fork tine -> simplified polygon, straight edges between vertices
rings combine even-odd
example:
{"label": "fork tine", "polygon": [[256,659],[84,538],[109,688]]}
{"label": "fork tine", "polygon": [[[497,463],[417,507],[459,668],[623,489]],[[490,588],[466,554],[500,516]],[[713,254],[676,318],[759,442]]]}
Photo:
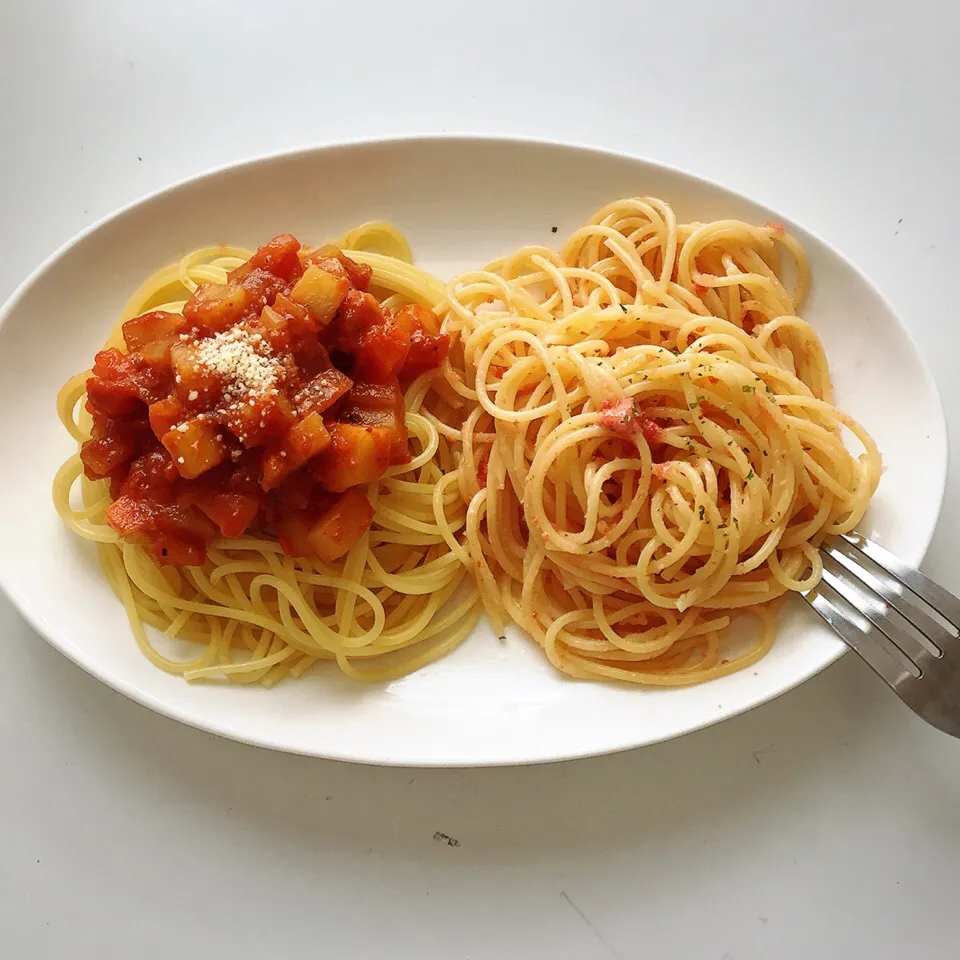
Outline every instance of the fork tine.
{"label": "fork tine", "polygon": [[883,636],[868,619],[858,624],[845,614],[837,604],[838,593],[828,584],[821,583],[817,588],[805,595],[805,599],[836,633],[870,665],[872,669],[894,689],[908,679],[913,679],[912,674],[885,649],[878,635]]}
{"label": "fork tine", "polygon": [[843,534],[841,539],[877,564],[924,601],[953,626],[953,637],[960,636],[960,601],[946,590],[917,570],[903,562],[873,541],[858,533]]}
{"label": "fork tine", "polygon": [[[863,616],[899,650],[914,666],[918,674],[922,674],[924,661],[933,656],[919,638],[915,627],[898,611],[879,597],[871,595],[863,582],[855,586],[844,580],[842,576],[843,567],[830,558],[825,558],[823,580]],[[832,567],[840,570],[840,577],[835,573]]]}
{"label": "fork tine", "polygon": [[[929,605],[891,574],[881,568],[879,573],[873,572],[862,560],[863,555],[843,541],[837,541],[844,546],[827,543],[822,545],[822,551],[845,569],[880,598],[902,618],[909,622],[933,647],[937,656],[954,646],[958,635],[931,615]],[[911,659],[916,659],[916,655],[908,649],[901,647]],[[845,550],[849,550],[853,555],[849,555]]]}

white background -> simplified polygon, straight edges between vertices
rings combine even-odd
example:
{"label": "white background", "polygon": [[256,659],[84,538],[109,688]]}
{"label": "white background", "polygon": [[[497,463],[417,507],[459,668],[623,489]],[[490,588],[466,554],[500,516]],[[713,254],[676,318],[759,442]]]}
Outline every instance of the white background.
{"label": "white background", "polygon": [[[154,715],[101,686],[48,647],[0,599],[0,956],[7,960],[90,955],[105,958],[282,957],[561,958],[953,958],[960,949],[960,745],[917,721],[852,655],[780,701],[679,741],[612,757],[537,768],[431,772],[367,768],[286,756],[224,742]],[[607,2],[369,2],[8,0],[0,29],[0,300],[60,242],[121,204],[212,166],[295,146],[392,134],[447,131],[536,135],[634,152],[703,174],[783,211],[846,252],[892,300],[929,357],[943,393],[956,450],[960,420],[957,317],[960,113],[960,12],[944,2]],[[954,482],[927,566],[946,586],[960,591],[952,534],[960,519],[960,482]],[[30,456],[29,450],[3,450],[1,458]]]}

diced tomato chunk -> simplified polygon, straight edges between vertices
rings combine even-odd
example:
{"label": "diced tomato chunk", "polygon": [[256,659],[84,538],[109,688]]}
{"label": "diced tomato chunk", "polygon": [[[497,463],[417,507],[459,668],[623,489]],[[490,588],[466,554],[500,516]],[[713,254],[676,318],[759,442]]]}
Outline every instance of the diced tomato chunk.
{"label": "diced tomato chunk", "polygon": [[369,328],[383,323],[383,313],[379,303],[372,295],[356,290],[350,290],[344,299],[340,309],[336,325],[336,334],[342,349],[351,352],[362,334]]}
{"label": "diced tomato chunk", "polygon": [[332,562],[347,553],[369,529],[374,515],[374,510],[368,499],[358,490],[352,489],[342,494],[334,504],[314,524],[306,537],[313,553],[325,562]]}
{"label": "diced tomato chunk", "polygon": [[233,281],[226,284],[201,284],[188,300],[183,309],[183,319],[187,328],[196,328],[203,334],[212,334],[229,328],[242,318],[250,306],[253,299],[251,292],[242,285]]}
{"label": "diced tomato chunk", "polygon": [[296,557],[305,557],[311,555],[313,550],[309,540],[309,534],[313,525],[313,521],[309,514],[303,511],[297,511],[284,514],[279,518],[276,524],[276,530],[277,538],[282,550],[288,555]]}
{"label": "diced tomato chunk", "polygon": [[302,416],[312,412],[321,413],[328,409],[350,391],[353,384],[352,380],[335,368],[331,368],[320,372],[306,383],[302,385],[294,396],[294,400],[298,411]]}
{"label": "diced tomato chunk", "polygon": [[260,507],[260,500],[256,496],[231,492],[219,492],[200,497],[197,501],[197,505],[218,527],[223,536],[232,539],[242,536],[258,514]]}
{"label": "diced tomato chunk", "polygon": [[389,430],[379,427],[334,423],[329,426],[331,442],[313,462],[310,472],[325,489],[334,492],[342,492],[353,486],[369,483],[378,479],[390,465],[393,438]]}
{"label": "diced tomato chunk", "polygon": [[259,314],[263,307],[272,305],[278,295],[288,291],[288,283],[283,279],[265,269],[257,268],[250,271],[240,282],[241,286],[247,291],[251,298],[249,309],[250,314]]}
{"label": "diced tomato chunk", "polygon": [[327,500],[334,495],[321,490],[307,471],[296,471],[279,485],[275,490],[271,491],[270,502],[282,511],[311,509],[316,507],[325,505]]}
{"label": "diced tomato chunk", "polygon": [[124,322],[122,329],[122,335],[129,350],[134,350],[146,344],[178,336],[186,329],[187,324],[183,317],[177,314],[161,311],[151,311]]}
{"label": "diced tomato chunk", "polygon": [[[276,316],[273,321],[274,325],[279,324],[283,332],[284,349],[310,352],[320,347],[317,322],[308,309],[284,294],[279,294],[271,307],[265,307],[263,313],[273,312]],[[261,326],[263,323],[263,315],[261,315]]]}
{"label": "diced tomato chunk", "polygon": [[219,399],[223,386],[222,378],[213,370],[200,361],[199,344],[188,342],[175,344],[171,349],[171,361],[177,398],[187,409],[202,410],[212,405]]}
{"label": "diced tomato chunk", "polygon": [[163,444],[170,454],[181,476],[187,479],[195,478],[216,466],[226,458],[228,452],[218,425],[207,419],[194,418],[185,421],[165,434],[162,439]]}
{"label": "diced tomato chunk", "polygon": [[266,492],[277,486],[291,473],[328,446],[332,440],[320,414],[313,412],[308,414],[290,429],[278,449],[268,452],[264,457],[262,487]]}
{"label": "diced tomato chunk", "polygon": [[336,246],[327,244],[313,251],[304,258],[305,264],[315,264],[325,271],[335,276],[342,276],[347,278],[352,286],[363,292],[367,291],[372,277],[372,269],[368,266],[357,262],[348,257]]}
{"label": "diced tomato chunk", "polygon": [[261,446],[284,436],[296,420],[296,412],[284,393],[277,391],[253,396],[246,402],[240,401],[230,405],[222,418],[225,426],[247,448]]}
{"label": "diced tomato chunk", "polygon": [[445,334],[434,335],[427,333],[421,329],[415,331],[411,337],[409,350],[401,372],[404,382],[409,382],[427,371],[437,368],[447,357],[449,350],[449,337]]}
{"label": "diced tomato chunk", "polygon": [[96,353],[92,370],[94,376],[111,381],[115,381],[120,377],[128,373],[130,368],[128,357],[116,348],[106,348]]}
{"label": "diced tomato chunk", "polygon": [[384,383],[397,376],[406,361],[411,344],[410,336],[404,330],[391,320],[385,320],[381,324],[369,327],[360,337],[354,352],[356,363],[355,372],[359,378],[377,383]]}
{"label": "diced tomato chunk", "polygon": [[144,408],[138,392],[134,387],[105,380],[98,377],[92,377],[87,380],[86,388],[87,394],[87,410],[92,413],[99,413],[109,418],[123,419],[138,415]]}
{"label": "diced tomato chunk", "polygon": [[403,395],[397,382],[393,381],[384,383],[376,383],[354,382],[348,398],[348,406],[366,410],[393,411],[403,411],[404,407]]}
{"label": "diced tomato chunk", "polygon": [[87,440],[82,444],[80,455],[87,478],[92,480],[103,479],[116,468],[133,458],[139,449],[136,439],[116,432],[113,436]]}
{"label": "diced tomato chunk", "polygon": [[92,371],[93,376],[118,385],[134,392],[144,403],[149,404],[168,395],[171,375],[168,367],[151,363],[143,358],[138,351],[126,355],[114,347],[99,351],[95,356]]}
{"label": "diced tomato chunk", "polygon": [[292,349],[291,336],[285,318],[270,306],[264,306],[261,311],[256,323],[256,329],[267,342],[273,352],[280,353]]}
{"label": "diced tomato chunk", "polygon": [[440,334],[440,321],[436,314],[430,309],[423,305],[414,303],[404,305],[397,308],[390,313],[390,317],[399,325],[405,329],[412,336],[415,330],[419,328],[426,333],[436,336]]}
{"label": "diced tomato chunk", "polygon": [[92,439],[84,442],[81,448],[80,456],[88,479],[95,480],[104,478],[113,473],[119,467],[138,456],[149,437],[149,429],[144,421],[101,419],[95,425]]}
{"label": "diced tomato chunk", "polygon": [[315,456],[328,446],[331,441],[330,435],[320,414],[315,412],[310,412],[289,431],[284,442],[284,447],[289,453],[289,458],[297,462],[298,466]]}
{"label": "diced tomato chunk", "polygon": [[131,535],[144,532],[153,522],[156,512],[155,507],[146,501],[125,496],[121,496],[106,508],[105,515],[107,523],[123,537],[131,537]]}
{"label": "diced tomato chunk", "polygon": [[162,338],[144,344],[135,351],[135,355],[139,360],[143,368],[148,368],[165,377],[171,376],[171,351],[173,346],[179,342],[177,337]]}
{"label": "diced tomato chunk", "polygon": [[339,409],[338,418],[341,422],[365,426],[376,426],[388,429],[392,435],[391,454],[391,464],[401,464],[409,461],[404,398],[398,384],[394,382],[382,385],[356,382]]}
{"label": "diced tomato chunk", "polygon": [[277,236],[261,246],[248,261],[253,269],[262,268],[283,279],[289,281],[298,276],[301,268],[300,260],[298,254],[301,245],[298,240],[289,233],[285,233]]}
{"label": "diced tomato chunk", "polygon": [[122,495],[105,510],[107,522],[122,536],[134,541],[149,542],[152,553],[159,564],[200,565],[205,561],[206,548],[215,536],[216,530],[212,523],[194,508],[183,509],[174,504],[162,505]]}
{"label": "diced tomato chunk", "polygon": [[123,481],[120,492],[124,496],[139,500],[152,499],[162,502],[168,502],[172,500],[179,474],[166,452],[158,448],[137,458],[132,464]]}
{"label": "diced tomato chunk", "polygon": [[345,277],[337,277],[313,264],[309,264],[303,275],[293,288],[290,295],[292,300],[304,306],[318,325],[325,326],[332,321],[337,311],[350,289],[350,281]]}
{"label": "diced tomato chunk", "polygon": [[152,430],[157,439],[161,440],[163,436],[187,417],[187,411],[183,404],[173,396],[150,405],[149,410],[149,422]]}

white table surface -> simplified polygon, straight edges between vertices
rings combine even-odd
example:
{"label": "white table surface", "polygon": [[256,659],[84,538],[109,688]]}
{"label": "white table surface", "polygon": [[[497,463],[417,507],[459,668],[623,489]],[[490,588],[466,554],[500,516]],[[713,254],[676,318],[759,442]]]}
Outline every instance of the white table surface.
{"label": "white table surface", "polygon": [[[100,685],[51,649],[0,599],[0,957],[19,958],[367,957],[468,958],[949,958],[960,953],[960,745],[915,720],[853,656],[773,704],[681,740],[617,756],[537,768],[431,771],[366,768],[275,754],[213,738],[154,715]],[[702,173],[786,212],[844,250],[895,303],[935,368],[957,445],[960,416],[956,290],[960,252],[958,7],[945,1],[641,3],[636,0],[350,3],[175,0],[149,5],[117,0],[11,0],[0,28],[0,300],[53,248],[113,208],[202,169],[274,150],[351,138],[440,131],[529,134],[631,151]],[[951,535],[960,521],[960,482],[953,482],[927,569],[960,591]],[[454,847],[433,838],[439,830],[460,842]]]}

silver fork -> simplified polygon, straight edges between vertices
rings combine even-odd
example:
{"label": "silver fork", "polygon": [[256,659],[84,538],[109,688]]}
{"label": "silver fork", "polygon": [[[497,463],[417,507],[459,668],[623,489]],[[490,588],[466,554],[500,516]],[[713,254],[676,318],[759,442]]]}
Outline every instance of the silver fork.
{"label": "silver fork", "polygon": [[810,605],[852,649],[864,659],[917,715],[947,734],[960,738],[960,599],[864,536],[856,533],[830,539],[821,546],[824,562],[823,582],[804,596]]}

